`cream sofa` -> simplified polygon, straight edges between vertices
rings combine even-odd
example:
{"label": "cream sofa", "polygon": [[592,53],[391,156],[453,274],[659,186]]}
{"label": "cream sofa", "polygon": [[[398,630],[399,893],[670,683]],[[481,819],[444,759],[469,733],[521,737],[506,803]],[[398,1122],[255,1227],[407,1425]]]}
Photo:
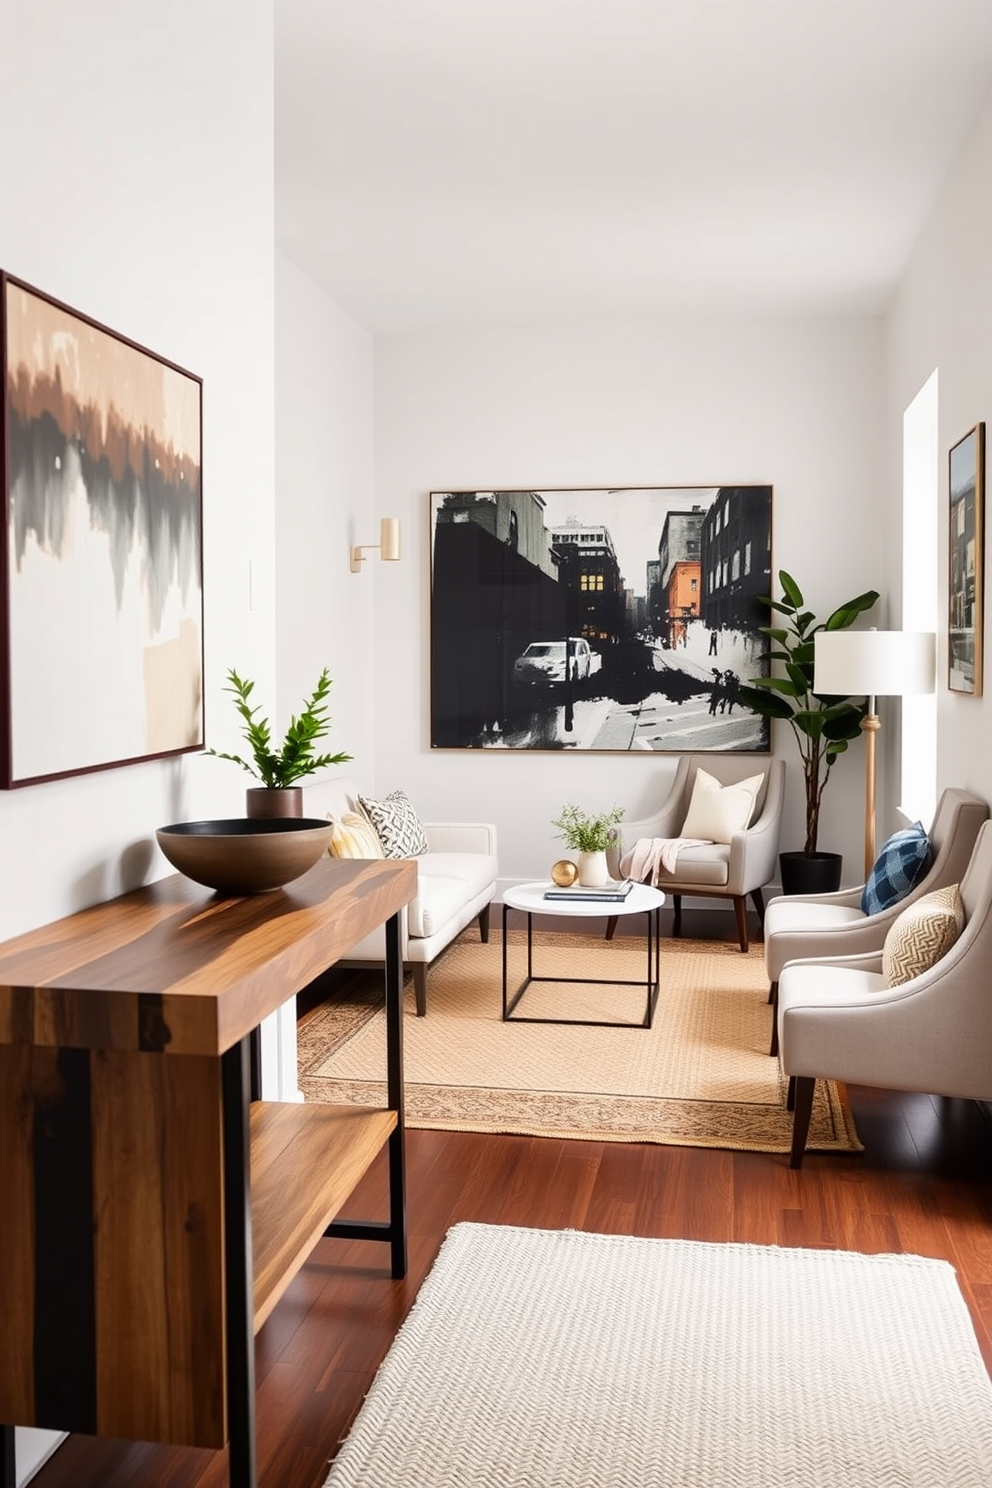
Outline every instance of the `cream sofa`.
{"label": "cream sofa", "polygon": [[[432,823],[424,822],[430,852],[415,859],[418,869],[418,893],[401,914],[401,945],[404,968],[413,972],[417,1015],[426,1015],[428,966],[473,919],[478,919],[482,942],[488,941],[490,904],[495,894],[498,871],[496,829],[491,823]],[[360,788],[369,797],[377,793],[361,788],[353,777],[307,785],[305,814],[339,816],[360,810],[358,798]],[[382,964],[385,960],[384,933],[382,927],[359,943],[340,965]]]}

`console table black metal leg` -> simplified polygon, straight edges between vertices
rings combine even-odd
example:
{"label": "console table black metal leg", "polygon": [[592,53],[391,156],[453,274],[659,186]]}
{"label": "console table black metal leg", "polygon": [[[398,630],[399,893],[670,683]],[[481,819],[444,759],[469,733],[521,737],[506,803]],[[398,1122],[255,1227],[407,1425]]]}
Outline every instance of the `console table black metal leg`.
{"label": "console table black metal leg", "polygon": [[14,1426],[2,1425],[0,1429],[0,1488],[16,1488],[15,1435],[15,1430]]}
{"label": "console table black metal leg", "polygon": [[403,1060],[403,973],[401,951],[400,916],[395,914],[387,921],[385,929],[385,998],[387,1041],[387,1099],[389,1107],[396,1112],[397,1122],[388,1142],[391,1264],[391,1274],[394,1279],[403,1279],[407,1270],[407,1248]]}
{"label": "console table black metal leg", "polygon": [[262,1075],[261,1034],[260,1027],[255,1027],[249,1035],[249,1077],[250,1099],[256,1101],[262,1099]]}
{"label": "console table black metal leg", "polygon": [[253,1259],[250,1187],[249,1096],[252,1080],[252,1047],[249,1035],[222,1055],[222,1086],[224,1129],[224,1162],[227,1382],[229,1439],[229,1480],[232,1488],[257,1488],[255,1358],[253,1315]]}
{"label": "console table black metal leg", "polygon": [[405,1168],[404,1094],[402,1049],[403,1037],[403,967],[402,963],[400,917],[396,915],[386,921],[385,1000],[387,1051],[387,1104],[396,1114],[396,1125],[388,1140],[388,1171],[390,1216],[387,1222],[342,1218],[335,1219],[324,1231],[326,1237],[388,1241],[391,1249],[391,1273],[394,1279],[403,1279],[407,1269],[407,1240]]}

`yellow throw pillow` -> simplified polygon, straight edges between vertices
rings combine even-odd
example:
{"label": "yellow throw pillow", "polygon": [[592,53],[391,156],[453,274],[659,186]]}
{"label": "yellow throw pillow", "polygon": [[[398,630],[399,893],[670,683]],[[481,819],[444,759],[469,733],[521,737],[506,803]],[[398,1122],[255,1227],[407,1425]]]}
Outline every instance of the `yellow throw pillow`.
{"label": "yellow throw pillow", "polygon": [[757,796],[765,777],[761,774],[725,786],[701,768],[697,768],[690,805],[680,836],[729,845],[734,834],[747,828],[752,816]]}
{"label": "yellow throw pillow", "polygon": [[374,828],[367,818],[358,813],[345,812],[340,818],[328,815],[333,828],[328,850],[330,855],[337,858],[368,859],[382,859],[384,854],[381,842]]}
{"label": "yellow throw pillow", "polygon": [[887,986],[897,986],[918,976],[935,965],[958,938],[964,925],[964,913],[958,886],[953,885],[922,896],[899,914],[886,935],[883,951],[883,973]]}

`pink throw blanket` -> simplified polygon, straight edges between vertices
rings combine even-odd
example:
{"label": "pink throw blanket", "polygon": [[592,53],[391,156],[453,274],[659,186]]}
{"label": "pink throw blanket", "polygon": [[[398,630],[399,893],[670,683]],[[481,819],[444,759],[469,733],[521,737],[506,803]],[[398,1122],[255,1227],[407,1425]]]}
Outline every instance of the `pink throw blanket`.
{"label": "pink throw blanket", "polygon": [[681,838],[640,838],[621,858],[619,866],[622,876],[635,881],[656,884],[661,870],[674,873],[679,852],[683,847],[709,844],[709,839]]}

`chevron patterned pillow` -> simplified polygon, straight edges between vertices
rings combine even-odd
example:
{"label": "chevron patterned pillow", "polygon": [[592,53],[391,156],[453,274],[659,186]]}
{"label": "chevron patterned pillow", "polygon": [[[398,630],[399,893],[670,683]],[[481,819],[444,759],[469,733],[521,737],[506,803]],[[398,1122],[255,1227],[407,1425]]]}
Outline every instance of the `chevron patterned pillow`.
{"label": "chevron patterned pillow", "polygon": [[427,853],[429,848],[423,824],[403,790],[395,790],[381,801],[359,795],[359,804],[372,824],[380,840],[386,858],[397,859],[419,856]]}
{"label": "chevron patterned pillow", "polygon": [[935,965],[958,938],[964,925],[964,913],[958,886],[953,885],[923,896],[899,914],[886,935],[883,951],[883,972],[887,986],[896,986],[915,978]]}

